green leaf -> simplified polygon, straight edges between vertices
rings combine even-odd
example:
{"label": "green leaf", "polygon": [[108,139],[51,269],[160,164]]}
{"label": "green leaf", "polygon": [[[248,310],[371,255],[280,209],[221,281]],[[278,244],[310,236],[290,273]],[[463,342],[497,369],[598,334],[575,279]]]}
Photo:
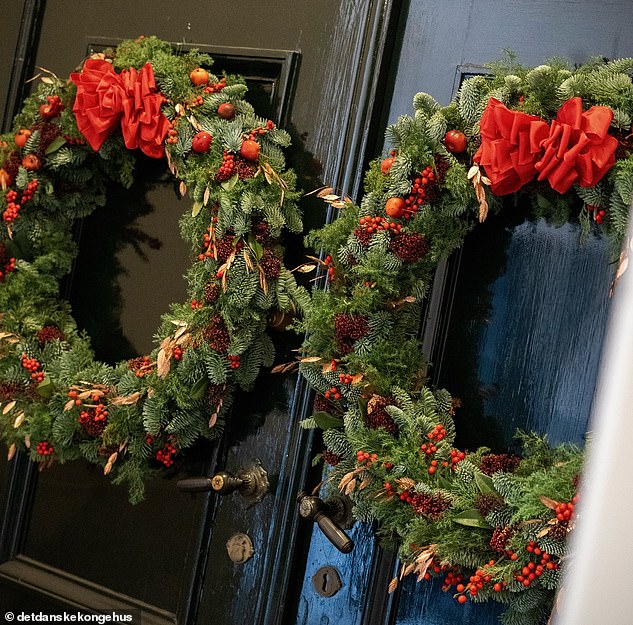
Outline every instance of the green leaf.
{"label": "green leaf", "polygon": [[326,430],[326,429],[342,427],[343,425],[343,420],[330,414],[326,412],[317,412],[312,415],[312,417],[316,422],[319,428]]}
{"label": "green leaf", "polygon": [[234,174],[231,178],[221,183],[221,187],[226,190],[229,191],[234,188],[237,183],[239,179],[239,178],[238,174]]}
{"label": "green leaf", "polygon": [[47,399],[51,397],[54,389],[51,379],[46,375],[43,380],[38,384],[36,388],[36,392],[42,397]]}
{"label": "green leaf", "polygon": [[444,489],[449,490],[452,488],[453,484],[450,480],[444,477],[440,476],[438,476],[438,485],[439,487]]}
{"label": "green leaf", "polygon": [[492,526],[487,523],[477,509],[468,509],[454,516],[452,520],[456,523],[469,527],[472,527],[486,529],[492,529]]}
{"label": "green leaf", "polygon": [[206,378],[202,378],[197,382],[195,383],[191,389],[190,395],[192,399],[202,399],[206,391],[208,385],[208,381]]}
{"label": "green leaf", "polygon": [[192,217],[196,217],[199,214],[203,207],[203,203],[199,201],[195,201],[192,208]]}
{"label": "green leaf", "polygon": [[249,245],[253,251],[257,260],[259,260],[263,257],[264,248],[254,237],[251,233],[248,239]]}
{"label": "green leaf", "polygon": [[539,208],[547,210],[552,208],[552,203],[543,195],[537,192],[536,197],[537,204]]}
{"label": "green leaf", "polygon": [[45,151],[45,155],[49,155],[60,149],[64,145],[66,144],[66,140],[61,136],[59,136],[54,138],[48,146]]}
{"label": "green leaf", "polygon": [[478,471],[474,475],[475,482],[479,489],[482,494],[496,495],[500,496],[498,492],[495,488],[492,479],[488,476]]}

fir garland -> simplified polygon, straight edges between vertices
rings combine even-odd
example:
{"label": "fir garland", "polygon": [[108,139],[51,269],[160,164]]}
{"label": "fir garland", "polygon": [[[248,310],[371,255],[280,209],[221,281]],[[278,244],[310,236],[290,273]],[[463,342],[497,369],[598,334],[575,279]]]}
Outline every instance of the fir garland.
{"label": "fir garland", "polygon": [[[150,37],[122,43],[115,50],[91,57],[69,81],[46,74],[15,120],[13,132],[0,137],[0,206],[6,226],[0,236],[0,436],[9,448],[9,459],[21,448],[43,466],[82,457],[98,465],[117,482],[127,482],[132,502],[142,499],[144,478],[152,471],[173,465],[175,457],[201,437],[218,438],[235,388],[250,389],[261,367],[272,365],[274,350],[266,331],[268,315],[276,312],[301,313],[309,298],[283,264],[282,231],[302,232],[293,172],[284,170],[283,148],[289,146],[289,135],[258,114],[243,98],[248,88],[240,77],[210,75],[211,58],[196,51],[177,55],[166,42]],[[114,180],[128,188],[133,181],[135,156],[130,148],[139,146],[149,157],[166,157],[167,165],[194,206],[181,220],[182,235],[190,245],[193,263],[187,272],[189,301],[172,305],[157,331],[157,346],[150,354],[111,366],[94,359],[88,338],[78,331],[68,304],[59,300],[59,281],[70,269],[77,252],[72,223],[104,204],[106,182]]]}
{"label": "fir garland", "polygon": [[[494,65],[490,76],[466,79],[453,102],[444,108],[425,92],[414,96],[414,116],[402,116],[387,132],[394,146],[389,155],[372,163],[366,175],[366,193],[359,207],[325,189],[320,195],[341,209],[339,219],[307,237],[308,243],[323,250],[323,260],[306,265],[305,271],[321,265],[323,279],[330,278],[327,292],[316,292],[302,325],[307,334],[300,370],[316,393],[313,416],[303,422],[304,427],[321,427],[325,448],[320,458],[333,466],[328,480],[352,498],[356,519],[379,522],[379,533],[386,545],[398,548],[402,564],[401,576],[415,574],[418,580],[440,577],[459,603],[493,600],[509,605],[501,620],[508,625],[541,623],[549,614],[566,550],[566,537],[574,524],[574,507],[584,453],[568,444],[553,448],[540,435],[519,433],[523,455],[494,454],[487,448],[468,453],[455,448],[454,412],[459,404],[445,391],[428,387],[418,334],[422,306],[438,261],[463,243],[465,235],[492,210],[504,209],[495,188],[512,197],[520,193],[529,199],[536,215],[558,222],[577,218],[586,230],[598,227],[610,237],[616,250],[624,233],[633,192],[633,146],[631,128],[633,113],[632,59],[605,62],[599,59],[572,70],[559,61],[527,70],[511,62]],[[564,148],[580,150],[582,124],[595,115],[602,116],[602,130],[590,138],[604,156],[590,181],[564,168],[552,174],[563,161]],[[571,106],[580,121],[565,146],[559,142]],[[538,146],[519,136],[527,126],[543,137]],[[510,132],[490,124],[510,120]]]}

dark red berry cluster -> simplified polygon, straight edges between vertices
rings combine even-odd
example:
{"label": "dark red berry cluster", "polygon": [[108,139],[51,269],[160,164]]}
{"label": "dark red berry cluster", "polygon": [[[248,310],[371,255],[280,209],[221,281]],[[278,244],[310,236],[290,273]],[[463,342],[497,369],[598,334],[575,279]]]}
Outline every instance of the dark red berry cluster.
{"label": "dark red berry cluster", "polygon": [[429,245],[425,236],[415,232],[409,233],[400,233],[392,239],[389,245],[390,251],[396,256],[405,262],[413,264],[425,256],[429,250]]}
{"label": "dark red berry cluster", "polygon": [[498,472],[502,472],[511,473],[515,471],[521,461],[520,457],[514,454],[502,453],[504,454],[487,454],[481,457],[480,469],[484,474],[489,475]]}
{"label": "dark red berry cluster", "polygon": [[96,395],[91,399],[98,402],[96,405],[87,405],[80,413],[78,421],[85,433],[90,436],[97,437],[101,435],[107,424],[108,411],[105,405],[99,400],[100,396]]}
{"label": "dark red berry cluster", "polygon": [[38,383],[42,382],[45,376],[44,372],[40,370],[41,364],[34,358],[29,358],[24,352],[21,357],[21,361],[22,367],[28,371],[32,380]]}
{"label": "dark red berry cluster", "polygon": [[371,399],[368,403],[367,409],[366,424],[368,428],[373,429],[381,428],[396,437],[400,429],[386,409],[387,406],[396,405],[393,399],[377,395],[373,395]]}
{"label": "dark red berry cluster", "polygon": [[238,355],[228,355],[227,358],[229,362],[229,365],[231,369],[236,369],[240,367],[240,356]]}
{"label": "dark red berry cluster", "polygon": [[56,326],[48,325],[43,327],[38,331],[36,336],[38,343],[42,346],[55,340],[63,341],[65,337],[64,333]]}
{"label": "dark red berry cluster", "polygon": [[15,271],[15,266],[16,260],[13,256],[5,260],[0,267],[0,282],[3,282],[7,274],[11,273]]}
{"label": "dark red berry cluster", "polygon": [[226,87],[226,78],[223,77],[219,82],[213,83],[207,86],[203,89],[204,93],[210,94],[219,92]]}
{"label": "dark red berry cluster", "polygon": [[144,356],[135,358],[128,361],[128,368],[135,373],[137,378],[142,378],[147,375],[151,373],[153,366],[151,360],[148,356]]}
{"label": "dark red berry cluster", "polygon": [[37,444],[36,449],[37,453],[41,456],[51,456],[54,452],[54,447],[47,441],[42,441]]}
{"label": "dark red berry cluster", "polygon": [[170,442],[166,442],[163,448],[158,450],[155,455],[156,460],[160,462],[167,468],[171,467],[174,463],[174,457],[177,453],[175,446]]}
{"label": "dark red berry cluster", "polygon": [[416,514],[421,516],[425,516],[432,520],[437,520],[441,517],[443,513],[451,507],[451,500],[440,492],[434,494],[424,493],[415,493],[412,498],[411,503]]}
{"label": "dark red berry cluster", "polygon": [[335,315],[335,332],[337,345],[341,353],[346,354],[350,353],[354,351],[354,343],[369,333],[369,325],[367,320],[364,316],[353,314],[339,313]]}
{"label": "dark red berry cluster", "polygon": [[324,449],[321,455],[324,462],[332,466],[335,466],[339,464],[341,460],[341,456],[335,453],[328,449]]}

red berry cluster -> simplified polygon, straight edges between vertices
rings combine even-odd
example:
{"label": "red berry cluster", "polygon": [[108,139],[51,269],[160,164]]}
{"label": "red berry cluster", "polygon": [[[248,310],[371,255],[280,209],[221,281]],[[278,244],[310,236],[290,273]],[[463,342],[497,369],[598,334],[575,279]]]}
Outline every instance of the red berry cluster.
{"label": "red berry cluster", "polygon": [[590,212],[593,218],[598,225],[602,224],[606,216],[606,210],[598,206],[587,204],[585,207],[588,212]]}
{"label": "red berry cluster", "polygon": [[324,260],[324,264],[328,267],[327,272],[329,281],[332,282],[335,280],[335,269],[332,261],[332,257],[329,255],[327,255]]}
{"label": "red berry cluster", "polygon": [[372,217],[368,216],[360,217],[359,224],[359,228],[354,229],[354,234],[358,240],[362,245],[367,246],[371,237],[375,232],[386,231],[390,231],[394,233],[399,233],[403,225],[388,220],[384,217],[380,216],[376,216]]}
{"label": "red berry cluster", "polygon": [[267,120],[266,127],[258,127],[249,132],[249,140],[254,140],[257,135],[263,135],[267,131],[269,131],[275,128],[275,123],[271,120]]}
{"label": "red berry cluster", "polygon": [[378,457],[377,454],[371,454],[362,450],[357,451],[357,461],[361,464],[365,465],[369,469],[375,461],[376,462]]}
{"label": "red berry cluster", "polygon": [[83,402],[78,397],[78,393],[76,390],[72,390],[68,392],[68,397],[74,400],[75,405],[79,406]]}
{"label": "red berry cluster", "polygon": [[3,282],[7,274],[12,273],[15,269],[15,265],[16,259],[13,257],[6,259],[6,260],[0,268],[0,282]]}
{"label": "red berry cluster", "polygon": [[[469,595],[472,597],[478,595],[479,591],[483,589],[485,583],[490,583],[492,580],[492,576],[487,569],[495,564],[495,560],[490,560],[487,564],[475,571],[474,575],[470,576],[468,584],[457,584],[456,589],[459,594],[457,596],[457,601],[462,604],[466,603]],[[495,592],[499,592],[505,587],[506,583],[504,582],[498,583],[498,582],[493,585],[493,589]]]}
{"label": "red berry cluster", "polygon": [[534,561],[529,561],[516,573],[514,577],[517,582],[522,583],[525,587],[529,586],[548,570],[558,570],[559,564],[553,560],[551,555],[541,549],[534,541],[530,541],[526,547],[526,551],[532,553],[541,559]]}
{"label": "red berry cluster", "polygon": [[78,137],[79,138],[72,137],[68,135],[64,135],[64,138],[69,145],[85,145],[86,143],[85,139]]}
{"label": "red berry cluster", "polygon": [[92,399],[98,402],[95,406],[86,406],[84,410],[81,411],[78,421],[86,433],[90,436],[96,437],[101,435],[107,424],[108,412],[105,405],[99,401],[99,395],[95,395]]}
{"label": "red berry cluster", "polygon": [[16,219],[22,206],[32,199],[38,186],[38,181],[35,179],[28,183],[27,188],[23,190],[21,199],[18,203],[18,192],[12,189],[7,191],[6,195],[7,207],[3,213],[3,218],[5,222],[10,223]]}
{"label": "red berry cluster", "polygon": [[[213,224],[211,224],[203,236],[203,251],[198,255],[198,259],[201,261],[214,256],[212,243],[214,238],[213,234],[214,228]],[[217,217],[213,217],[213,222],[217,222]]]}
{"label": "red berry cluster", "polygon": [[173,457],[177,454],[177,450],[171,442],[167,442],[162,449],[159,449],[156,453],[155,458],[160,462],[167,468],[171,467],[174,463]]}
{"label": "red berry cluster", "polygon": [[442,586],[442,591],[447,592],[453,586],[459,585],[463,580],[463,575],[458,567],[452,567],[447,573]]}
{"label": "red berry cluster", "polygon": [[393,486],[390,482],[385,482],[384,484],[384,488],[388,496],[392,496],[396,495],[396,491]]}
{"label": "red berry cluster", "polygon": [[147,355],[142,357],[135,358],[128,361],[128,368],[132,371],[134,371],[137,378],[142,378],[150,373],[153,367],[150,359]]}
{"label": "red berry cluster", "polygon": [[42,441],[36,445],[36,449],[37,453],[41,456],[51,456],[54,452],[54,447],[47,441]]}
{"label": "red berry cluster", "polygon": [[169,144],[176,144],[178,141],[178,131],[174,128],[173,127],[168,130],[167,135],[166,143]]}
{"label": "red berry cluster", "polygon": [[229,365],[231,369],[236,369],[240,367],[240,356],[238,355],[228,355],[227,357],[229,361]]}
{"label": "red berry cluster", "polygon": [[31,379],[38,383],[42,382],[45,376],[44,372],[40,370],[40,363],[34,358],[29,358],[24,352],[21,357],[21,363],[23,368],[30,372]]}
{"label": "red berry cluster", "polygon": [[442,424],[437,424],[432,431],[427,434],[427,438],[432,441],[438,442],[442,440],[446,437],[447,432],[445,428]]}
{"label": "red berry cluster", "polygon": [[351,374],[341,373],[339,375],[339,382],[342,384],[352,384],[354,378]]}
{"label": "red berry cluster", "polygon": [[197,106],[201,106],[204,102],[204,98],[200,95],[196,95],[198,96],[194,96],[188,104],[188,107],[192,108]]}
{"label": "red berry cluster", "polygon": [[420,451],[426,455],[430,455],[436,452],[438,450],[437,449],[436,445],[432,444],[423,443],[420,447]]}
{"label": "red berry cluster", "polygon": [[556,517],[559,522],[567,521],[571,520],[574,514],[574,510],[577,499],[577,495],[575,495],[571,502],[566,502],[560,503],[556,506],[555,511]]}
{"label": "red berry cluster", "polygon": [[223,155],[223,159],[219,169],[218,170],[215,175],[215,179],[218,181],[223,181],[227,180],[233,176],[235,169],[235,153],[225,150],[224,149]]}
{"label": "red berry cluster", "polygon": [[466,455],[465,453],[456,449],[454,449],[450,451],[451,463],[451,467],[454,469],[459,462],[465,459]]}
{"label": "red berry cluster", "polygon": [[427,166],[413,181],[413,185],[409,195],[405,200],[407,208],[403,216],[406,220],[410,218],[418,211],[420,205],[429,199],[427,197],[430,185],[434,184],[436,180],[436,175],[431,166]]}
{"label": "red berry cluster", "polygon": [[182,360],[184,352],[179,346],[175,346],[173,349],[173,354],[174,360],[178,361]]}
{"label": "red berry cluster", "polygon": [[197,300],[198,299],[193,299],[191,302],[191,309],[194,310],[200,309],[203,307],[203,303]]}
{"label": "red berry cluster", "polygon": [[333,398],[331,399],[339,400],[341,397],[339,390],[335,385],[328,390],[324,393],[324,397],[327,399]]}
{"label": "red berry cluster", "polygon": [[220,81],[207,86],[203,89],[204,93],[213,94],[211,93],[216,93],[220,91],[226,87],[226,78],[222,78]]}

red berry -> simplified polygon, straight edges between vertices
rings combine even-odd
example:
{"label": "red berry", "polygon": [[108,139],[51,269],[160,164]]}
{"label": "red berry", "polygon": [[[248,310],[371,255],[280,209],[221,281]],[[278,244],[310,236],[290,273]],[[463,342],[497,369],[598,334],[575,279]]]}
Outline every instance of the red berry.
{"label": "red berry", "polygon": [[463,604],[467,602],[467,598],[466,595],[460,595],[457,597],[457,601],[461,604]]}

